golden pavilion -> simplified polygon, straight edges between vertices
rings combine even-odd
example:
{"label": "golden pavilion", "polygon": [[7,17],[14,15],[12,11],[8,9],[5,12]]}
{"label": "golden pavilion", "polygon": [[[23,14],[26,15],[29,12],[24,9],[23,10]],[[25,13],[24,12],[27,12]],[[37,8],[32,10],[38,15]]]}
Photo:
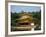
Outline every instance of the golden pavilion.
{"label": "golden pavilion", "polygon": [[32,26],[32,23],[34,23],[33,20],[33,18],[31,14],[25,13],[24,14],[20,14],[20,18],[17,19],[18,23],[17,21],[16,26],[17,24],[16,29],[18,30],[23,31],[27,30],[25,31],[31,30],[34,24]]}

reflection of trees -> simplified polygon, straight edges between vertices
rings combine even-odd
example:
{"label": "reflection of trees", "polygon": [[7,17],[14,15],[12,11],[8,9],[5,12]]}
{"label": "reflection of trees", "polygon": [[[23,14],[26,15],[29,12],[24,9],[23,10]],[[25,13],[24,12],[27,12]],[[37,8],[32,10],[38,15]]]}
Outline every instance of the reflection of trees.
{"label": "reflection of trees", "polygon": [[[40,29],[42,28],[40,28],[41,24],[41,10],[38,12],[28,12],[28,14],[32,14],[33,20],[33,21],[35,24],[36,25],[37,25],[35,29],[35,30]],[[17,19],[21,16],[19,15],[27,12],[21,11],[20,13],[14,12],[16,13],[11,12],[11,24],[12,26],[16,26],[17,21],[18,23]],[[23,19],[23,21],[24,21],[24,20]]]}

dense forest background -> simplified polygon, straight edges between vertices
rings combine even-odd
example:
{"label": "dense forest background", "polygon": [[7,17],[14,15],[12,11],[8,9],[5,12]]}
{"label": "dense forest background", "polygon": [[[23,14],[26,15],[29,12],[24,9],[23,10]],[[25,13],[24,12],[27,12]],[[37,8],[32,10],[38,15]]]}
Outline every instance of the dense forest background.
{"label": "dense forest background", "polygon": [[[35,29],[33,30],[40,30],[41,28],[41,10],[38,12],[28,12],[28,14],[32,14],[32,17],[35,19],[33,19],[36,24],[37,22],[37,25]],[[18,13],[16,12],[12,13],[14,12],[11,12],[11,26],[16,26],[17,21],[16,18],[17,20],[20,16],[19,15],[24,13],[26,12],[22,11]]]}

